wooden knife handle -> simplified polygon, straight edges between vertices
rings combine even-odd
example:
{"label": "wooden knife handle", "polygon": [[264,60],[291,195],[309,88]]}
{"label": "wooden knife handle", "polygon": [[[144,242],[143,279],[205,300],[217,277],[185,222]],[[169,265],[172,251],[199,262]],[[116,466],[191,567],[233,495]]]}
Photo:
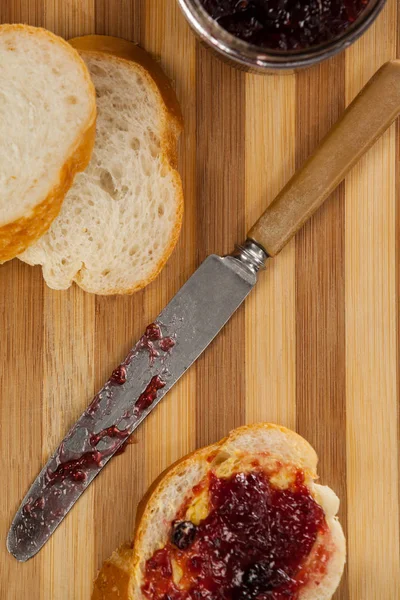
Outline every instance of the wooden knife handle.
{"label": "wooden knife handle", "polygon": [[276,255],[320,206],[360,158],[395,119],[400,111],[400,60],[393,60],[383,65],[369,81],[348,107],[343,115],[328,133],[302,167],[294,175],[251,229],[248,236],[264,249],[270,257]]}

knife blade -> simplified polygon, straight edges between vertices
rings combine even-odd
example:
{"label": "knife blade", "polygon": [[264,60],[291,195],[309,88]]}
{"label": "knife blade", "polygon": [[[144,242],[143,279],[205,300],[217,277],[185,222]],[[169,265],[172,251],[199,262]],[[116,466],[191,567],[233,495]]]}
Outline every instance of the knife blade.
{"label": "knife blade", "polygon": [[24,498],[12,524],[7,540],[8,551],[20,561],[25,561],[37,553],[90,483],[168,391],[210,343],[255,285],[258,270],[263,267],[266,254],[250,241],[247,247],[228,257],[209,256],[158,316],[154,323],[148,326],[144,334],[125,359],[116,369],[51,457]]}
{"label": "knife blade", "polygon": [[291,179],[249,232],[247,241],[231,255],[224,257],[212,255],[207,258],[145,332],[120,366],[116,368],[106,383],[48,461],[26,495],[12,523],[7,540],[8,551],[21,561],[26,561],[38,552],[86,488],[162,398],[209,344],[255,286],[258,271],[263,268],[267,257],[274,257],[324,201],[360,157],[393,121],[400,111],[400,61],[390,61],[381,68],[348,107],[340,119],[303,166]]}

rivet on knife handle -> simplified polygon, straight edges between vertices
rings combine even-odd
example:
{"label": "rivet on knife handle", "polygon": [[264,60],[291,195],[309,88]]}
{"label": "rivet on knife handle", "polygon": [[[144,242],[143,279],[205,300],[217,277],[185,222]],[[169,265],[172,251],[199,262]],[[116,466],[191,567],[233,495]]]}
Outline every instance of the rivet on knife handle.
{"label": "rivet on knife handle", "polygon": [[329,132],[303,166],[291,179],[252,228],[248,236],[264,248],[270,257],[277,254],[321,205],[342,180],[360,158],[373,144],[395,119],[400,111],[400,61],[393,60],[382,66],[348,107],[341,118]]}

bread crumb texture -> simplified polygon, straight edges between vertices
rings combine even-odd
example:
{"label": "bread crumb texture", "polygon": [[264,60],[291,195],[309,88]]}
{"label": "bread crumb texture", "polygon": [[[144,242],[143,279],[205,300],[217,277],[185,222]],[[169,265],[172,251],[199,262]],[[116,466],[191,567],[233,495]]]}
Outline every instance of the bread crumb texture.
{"label": "bread crumb texture", "polygon": [[94,88],[87,69],[77,52],[62,39],[43,29],[20,25],[0,25],[0,263],[13,258],[46,231],[59,212],[63,200],[74,179],[75,174],[86,167],[90,159],[94,142],[96,109]]}
{"label": "bread crumb texture", "polygon": [[78,175],[64,202],[61,212],[46,235],[19,258],[31,264],[41,264],[47,285],[55,289],[67,289],[74,280],[86,291],[101,294],[132,293],[154,279],[168,258],[178,238],[181,225],[183,198],[181,180],[175,168],[177,137],[180,131],[180,123],[170,115],[156,84],[146,69],[133,62],[99,52],[82,51],[82,56],[88,67],[96,89],[98,111],[96,141],[92,159],[86,171]]}

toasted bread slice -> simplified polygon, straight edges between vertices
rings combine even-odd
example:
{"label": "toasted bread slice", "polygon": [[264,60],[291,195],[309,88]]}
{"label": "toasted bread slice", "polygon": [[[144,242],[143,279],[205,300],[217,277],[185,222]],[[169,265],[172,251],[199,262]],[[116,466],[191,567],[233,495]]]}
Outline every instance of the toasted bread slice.
{"label": "toasted bread slice", "polygon": [[70,187],[77,172],[84,170],[89,162],[94,144],[96,111],[95,90],[87,69],[79,54],[66,41],[43,29],[22,25],[0,25],[0,263],[11,259],[24,250],[46,231],[59,212],[66,193]]}
{"label": "toasted bread slice", "polygon": [[41,264],[46,284],[55,289],[66,289],[74,281],[86,291],[98,294],[126,294],[141,289],[156,277],[169,257],[177,241],[182,223],[183,197],[181,180],[176,168],[176,142],[182,127],[181,113],[173,90],[158,64],[145,52],[132,43],[104,36],[88,36],[70,41],[79,50],[90,71],[96,88],[98,109],[97,138],[92,160],[87,170],[76,178],[74,185],[67,196],[61,212],[48,233],[19,258],[30,264]]}
{"label": "toasted bread slice", "polygon": [[[302,438],[288,429],[269,424],[260,424],[237,429],[219,443],[193,453],[168,469],[154,484],[139,507],[137,518],[137,526],[132,549],[132,545],[122,547],[104,564],[95,583],[92,600],[147,600],[153,596],[143,593],[143,587],[146,582],[146,564],[161,549],[166,548],[170,540],[174,521],[184,519],[201,527],[211,512],[209,501],[209,478],[211,473],[222,481],[237,475],[262,471],[267,474],[274,489],[291,490],[294,474],[301,473],[310,496],[323,511],[325,523],[318,533],[310,552],[301,565],[301,584],[294,595],[287,597],[303,600],[326,600],[332,598],[341,578],[345,562],[345,540],[340,524],[336,516],[340,501],[330,488],[315,483],[317,462],[317,457],[311,446]],[[181,563],[173,566],[173,576],[178,589],[185,579]],[[176,555],[182,558],[182,551]]]}

